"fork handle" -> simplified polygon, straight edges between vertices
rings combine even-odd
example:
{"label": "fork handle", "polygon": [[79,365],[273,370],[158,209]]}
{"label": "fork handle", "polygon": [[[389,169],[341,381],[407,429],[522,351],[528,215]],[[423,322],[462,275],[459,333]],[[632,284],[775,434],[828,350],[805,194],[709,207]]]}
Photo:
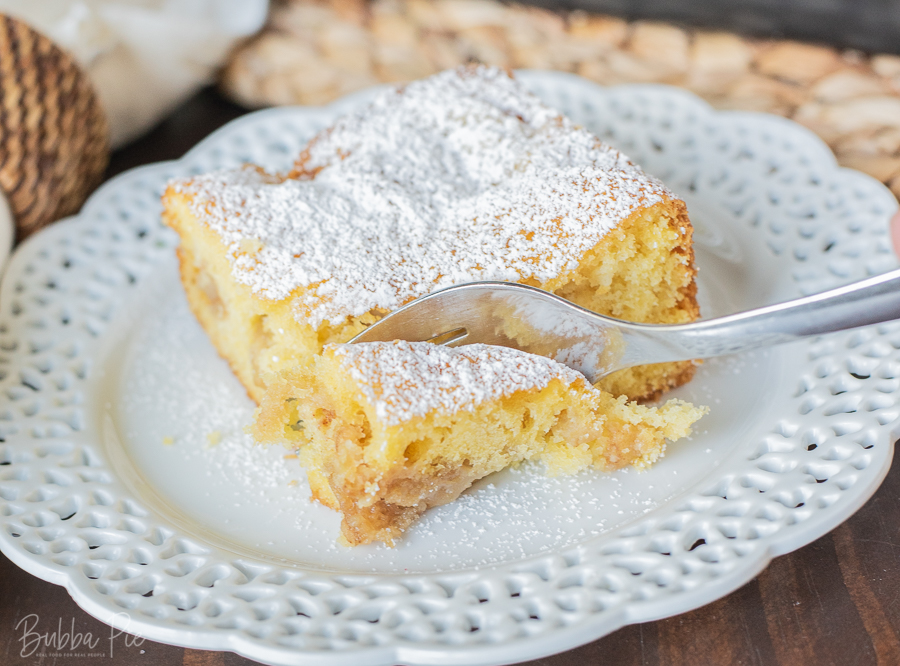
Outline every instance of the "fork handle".
{"label": "fork handle", "polygon": [[781,303],[722,317],[683,325],[642,327],[640,332],[634,331],[646,344],[637,344],[634,353],[641,353],[643,363],[713,357],[778,344],[807,337],[900,319],[900,268],[880,275],[824,292]]}

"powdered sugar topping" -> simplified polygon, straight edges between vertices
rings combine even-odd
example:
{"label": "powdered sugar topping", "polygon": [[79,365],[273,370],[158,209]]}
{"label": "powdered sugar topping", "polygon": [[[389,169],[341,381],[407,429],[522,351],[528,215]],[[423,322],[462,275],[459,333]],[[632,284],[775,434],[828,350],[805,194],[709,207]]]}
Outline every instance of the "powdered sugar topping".
{"label": "powdered sugar topping", "polygon": [[475,408],[478,404],[510,395],[518,391],[539,390],[547,386],[551,380],[558,379],[567,384],[580,382],[589,387],[582,375],[548,358],[509,348],[480,344],[473,344],[453,348],[424,342],[393,341],[336,345],[327,345],[324,352],[334,354],[375,407],[378,418],[389,425],[397,425],[414,417],[423,416],[435,410],[448,413]]}
{"label": "powdered sugar topping", "polygon": [[274,177],[252,167],[218,172],[174,183],[175,189],[191,194],[194,213],[219,233],[229,250],[234,278],[262,297],[280,301],[302,286],[293,303],[295,318],[316,328],[325,321],[335,324],[377,308],[390,311],[417,297],[454,284],[478,280],[536,281],[543,283],[577,267],[581,258],[611,229],[635,211],[672,195],[620,154],[539,101],[502,70],[478,66],[444,72],[382,95],[368,107],[344,118],[312,141],[292,177]]}

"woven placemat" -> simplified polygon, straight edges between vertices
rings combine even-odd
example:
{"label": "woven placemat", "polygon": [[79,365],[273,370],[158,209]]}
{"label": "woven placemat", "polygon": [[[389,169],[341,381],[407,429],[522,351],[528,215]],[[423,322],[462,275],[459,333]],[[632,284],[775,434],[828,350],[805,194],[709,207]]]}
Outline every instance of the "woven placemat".
{"label": "woven placemat", "polygon": [[0,188],[7,197],[17,226],[17,237],[21,239],[48,223],[77,211],[88,195],[101,181],[109,156],[107,125],[103,111],[90,83],[72,59],[49,40],[20,21],[0,14]]}
{"label": "woven placemat", "polygon": [[637,22],[582,12],[558,12],[488,0],[277,0],[265,31],[236,51],[223,73],[222,88],[236,102],[252,107],[286,104],[323,104],[352,91],[381,82],[399,82],[419,78],[462,63],[476,61],[512,68],[552,69],[575,72],[602,84],[650,82],[680,85],[700,95],[717,108],[763,111],[791,118],[811,128],[833,148],[841,164],[861,170],[883,181],[900,197],[900,55],[874,55],[797,42],[748,39],[729,33],[691,30],[663,23]]}

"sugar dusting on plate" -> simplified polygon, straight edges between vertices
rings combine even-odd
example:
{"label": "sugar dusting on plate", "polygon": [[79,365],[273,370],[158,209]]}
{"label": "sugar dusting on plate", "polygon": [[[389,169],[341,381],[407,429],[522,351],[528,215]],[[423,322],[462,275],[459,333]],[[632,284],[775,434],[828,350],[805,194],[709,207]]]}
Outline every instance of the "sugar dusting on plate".
{"label": "sugar dusting on plate", "polygon": [[[111,401],[123,444],[141,477],[166,503],[157,510],[191,516],[206,534],[216,534],[244,552],[248,549],[261,557],[314,568],[354,571],[443,571],[486,566],[572,546],[655,508],[691,474],[675,475],[659,467],[644,473],[621,471],[609,476],[591,471],[567,477],[547,478],[539,464],[526,464],[485,478],[451,504],[429,510],[391,550],[382,544],[348,548],[338,545],[340,514],[311,501],[305,471],[285,448],[255,446],[243,428],[252,421],[254,406],[187,309],[174,266],[169,277],[158,284],[158,296],[141,300],[140,317],[122,363],[116,364],[122,379]],[[660,462],[668,469],[677,463],[677,456]],[[161,444],[166,435],[174,440],[171,446]]]}

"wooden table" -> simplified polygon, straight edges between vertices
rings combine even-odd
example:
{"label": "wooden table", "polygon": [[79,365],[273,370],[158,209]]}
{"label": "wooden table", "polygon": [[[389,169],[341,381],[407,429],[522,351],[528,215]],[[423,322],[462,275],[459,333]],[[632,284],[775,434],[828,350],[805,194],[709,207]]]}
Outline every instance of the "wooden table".
{"label": "wooden table", "polygon": [[[814,664],[818,666],[860,664],[900,664],[900,462],[895,462],[881,488],[855,516],[826,536],[793,553],[776,559],[761,575],[731,595],[695,611],[661,621],[626,627],[600,640],[568,652],[531,663],[549,666],[604,664],[653,666],[657,664],[724,665]],[[0,664],[12,666],[23,664],[87,664],[169,666],[235,666],[255,663],[231,653],[204,652],[145,641],[126,641],[124,636],[115,637],[110,655],[110,629],[78,608],[62,587],[46,583],[22,571],[0,554]],[[194,97],[147,137],[113,155],[108,177],[137,165],[176,158],[217,127],[244,112],[209,89]],[[103,659],[69,656],[53,658],[22,657],[22,619],[31,614],[39,616],[42,631],[63,627],[102,638],[96,650],[106,652]]]}

